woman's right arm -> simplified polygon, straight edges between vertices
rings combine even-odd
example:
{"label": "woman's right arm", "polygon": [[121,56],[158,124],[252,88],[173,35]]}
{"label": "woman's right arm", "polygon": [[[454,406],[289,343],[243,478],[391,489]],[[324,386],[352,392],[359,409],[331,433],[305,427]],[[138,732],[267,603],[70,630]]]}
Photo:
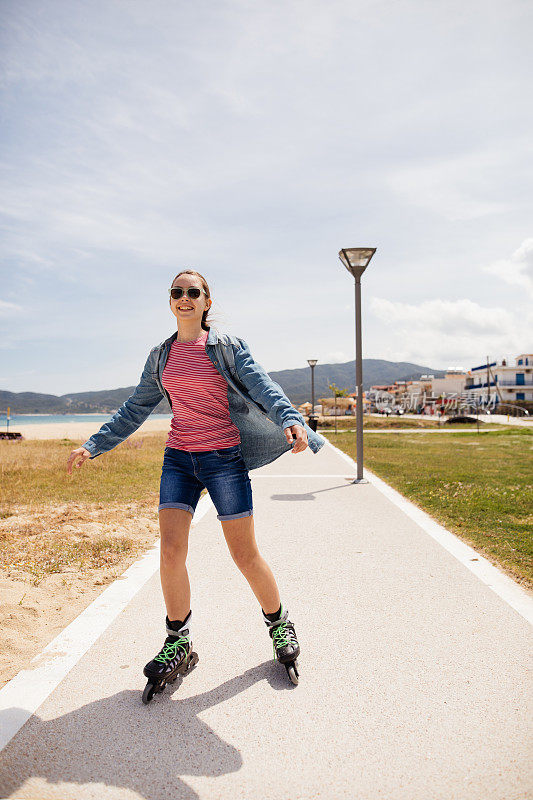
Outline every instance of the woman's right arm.
{"label": "woman's right arm", "polygon": [[88,458],[92,459],[114,448],[132,434],[147,418],[164,396],[161,392],[156,381],[157,369],[157,354],[159,347],[157,346],[151,350],[144,367],[139,383],[131,396],[126,400],[109,421],[105,424],[79,448],[71,452],[67,465],[68,471],[71,475],[71,467],[77,455],[82,457],[79,467]]}

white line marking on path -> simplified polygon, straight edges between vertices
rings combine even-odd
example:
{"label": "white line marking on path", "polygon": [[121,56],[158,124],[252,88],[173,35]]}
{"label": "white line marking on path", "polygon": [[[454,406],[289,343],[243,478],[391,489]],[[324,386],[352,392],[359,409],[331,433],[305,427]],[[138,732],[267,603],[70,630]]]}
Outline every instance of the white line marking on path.
{"label": "white line marking on path", "polygon": [[[140,559],[134,563],[116,580],[111,584],[32,660],[28,668],[22,670],[0,689],[0,752],[52,692],[137,593],[159,568],[160,540]],[[200,497],[191,525],[196,525],[205,514],[214,507],[209,494]],[[32,669],[32,662],[37,662]]]}
{"label": "white line marking on path", "polygon": [[[533,598],[509,577],[479,553],[464,542],[457,536],[436,522],[431,516],[411,502],[365,467],[363,471],[363,476],[413,520],[427,533],[439,543],[478,578],[490,588],[527,621],[533,625]],[[326,443],[332,448],[346,461],[356,469],[357,465],[352,458],[327,440]]]}

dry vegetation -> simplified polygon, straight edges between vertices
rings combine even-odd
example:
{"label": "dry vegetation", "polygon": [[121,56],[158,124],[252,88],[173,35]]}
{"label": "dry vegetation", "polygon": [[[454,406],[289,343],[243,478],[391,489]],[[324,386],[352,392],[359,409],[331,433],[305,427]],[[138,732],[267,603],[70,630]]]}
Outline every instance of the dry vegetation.
{"label": "dry vegetation", "polygon": [[69,476],[66,470],[67,456],[81,443],[69,440],[46,440],[0,441],[0,615],[1,631],[0,686],[5,683],[88,605],[105,588],[157,541],[159,534],[157,506],[162,457],[166,433],[133,437],[108,453],[86,462]]}

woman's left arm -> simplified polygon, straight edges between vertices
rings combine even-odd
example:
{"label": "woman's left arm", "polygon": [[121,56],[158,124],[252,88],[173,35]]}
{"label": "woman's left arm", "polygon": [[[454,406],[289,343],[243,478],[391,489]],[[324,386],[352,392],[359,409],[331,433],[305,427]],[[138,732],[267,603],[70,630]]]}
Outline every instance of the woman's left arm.
{"label": "woman's left arm", "polygon": [[303,416],[292,405],[280,385],[271,378],[261,364],[255,361],[245,340],[237,337],[240,347],[235,350],[235,365],[238,376],[254,401],[263,407],[267,413],[268,418],[283,429],[288,442],[292,444],[294,434],[296,441],[293,448],[293,452],[299,452],[307,446],[307,434],[304,427],[305,423]]}

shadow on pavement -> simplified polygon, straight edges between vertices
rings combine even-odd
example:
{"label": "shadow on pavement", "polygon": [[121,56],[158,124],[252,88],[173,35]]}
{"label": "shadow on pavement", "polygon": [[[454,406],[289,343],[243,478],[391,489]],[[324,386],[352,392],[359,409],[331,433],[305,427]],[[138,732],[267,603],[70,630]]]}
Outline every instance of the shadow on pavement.
{"label": "shadow on pavement", "polygon": [[[181,699],[177,695],[183,678],[168,686],[147,705],[142,704],[142,690],[127,690],[91,703],[53,720],[43,720],[36,716],[31,717],[0,754],[0,797],[5,798],[15,794],[31,779],[39,778],[51,784],[100,784],[128,789],[149,800],[195,800],[199,796],[179,778],[188,775],[212,777],[238,771],[243,764],[240,751],[225,742],[198,717],[200,713],[243,692],[257,682],[266,680],[274,690],[296,689],[288,680],[284,668],[272,658],[206,692]],[[0,723],[19,715],[22,711],[14,707],[1,714]],[[61,796],[83,797],[83,788],[78,794],[65,786]],[[40,780],[35,783],[37,791],[42,789]],[[32,781],[25,791],[27,797],[29,792]]]}
{"label": "shadow on pavement", "polygon": [[315,499],[315,496],[321,493],[328,492],[340,489],[346,489],[350,488],[355,476],[351,477],[346,477],[345,480],[350,482],[350,484],[342,484],[328,487],[324,489],[320,489],[299,493],[275,494],[270,495],[270,500],[285,501],[310,501]]}

